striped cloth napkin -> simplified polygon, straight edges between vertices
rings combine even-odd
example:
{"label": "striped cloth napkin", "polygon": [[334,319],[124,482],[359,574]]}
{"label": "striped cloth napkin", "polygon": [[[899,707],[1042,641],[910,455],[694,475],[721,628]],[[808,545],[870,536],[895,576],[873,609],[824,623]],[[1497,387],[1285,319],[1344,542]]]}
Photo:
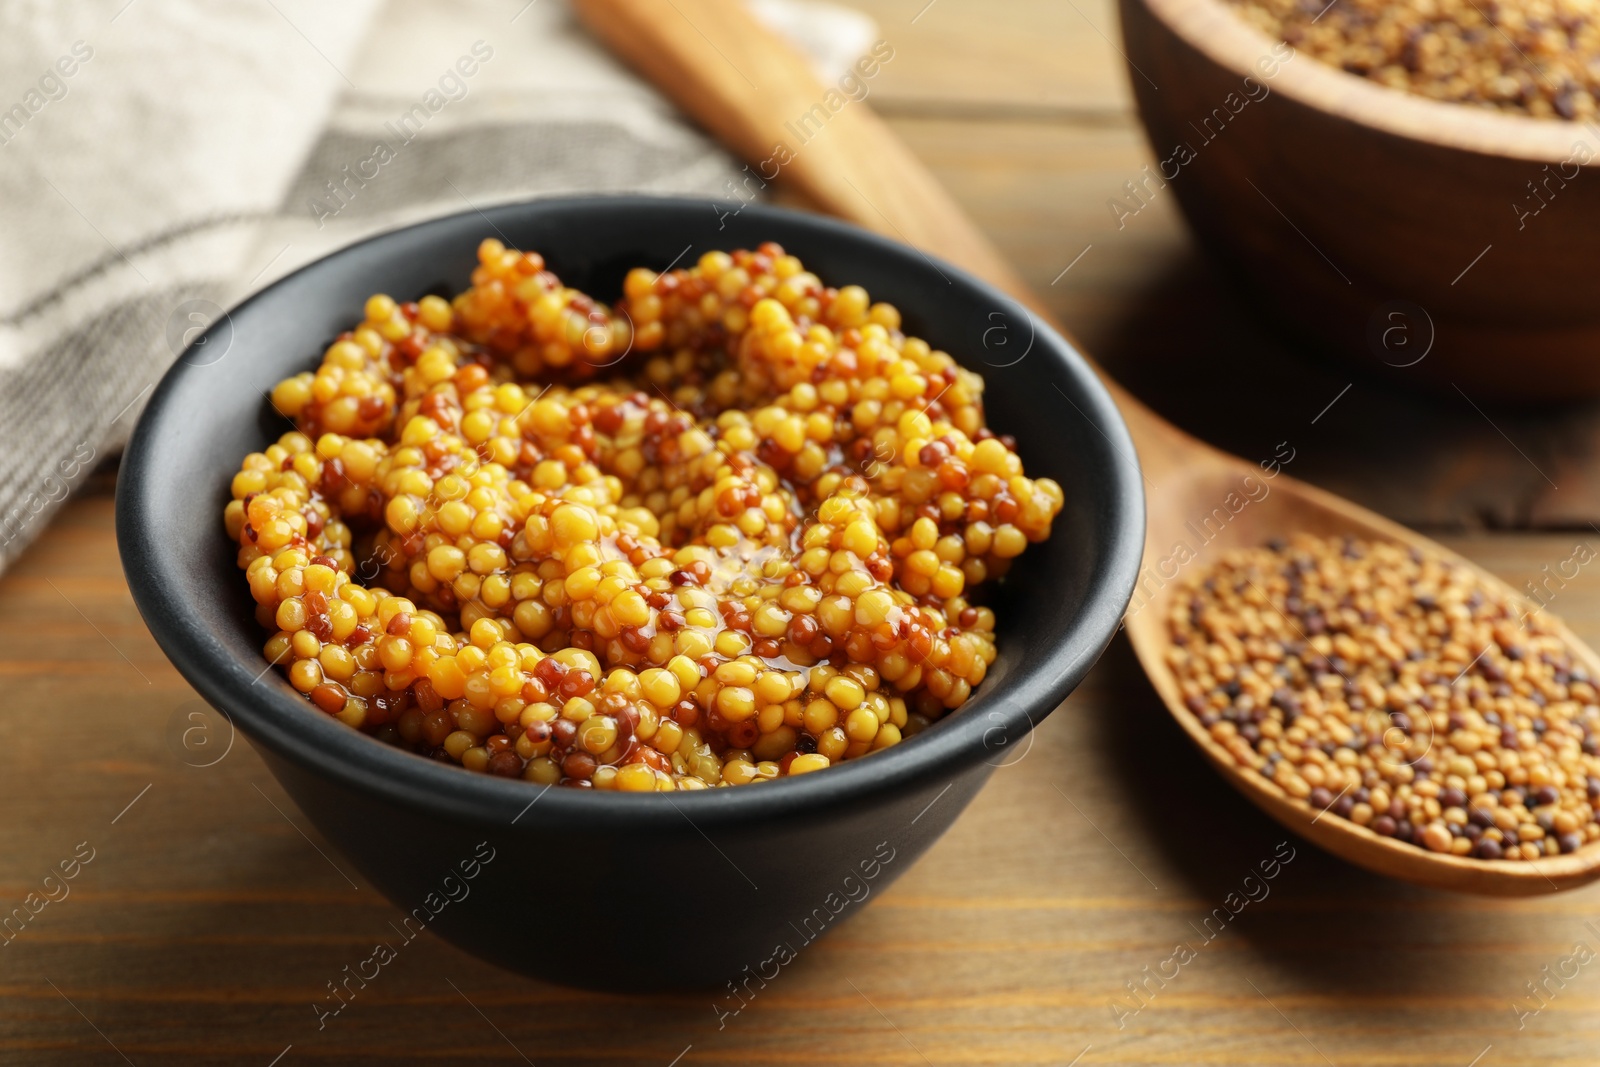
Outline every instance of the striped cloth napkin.
{"label": "striped cloth napkin", "polygon": [[[370,233],[425,218],[537,195],[605,191],[729,196],[739,167],[587,37],[560,0],[274,0],[219,5],[207,0],[116,0],[97,11],[49,0],[17,0],[0,10],[0,319],[0,568],[16,557],[99,460],[120,448],[155,382],[194,337],[229,305],[298,266]],[[831,81],[871,45],[875,27],[864,15],[817,0],[750,0],[757,14],[806,50]]]}

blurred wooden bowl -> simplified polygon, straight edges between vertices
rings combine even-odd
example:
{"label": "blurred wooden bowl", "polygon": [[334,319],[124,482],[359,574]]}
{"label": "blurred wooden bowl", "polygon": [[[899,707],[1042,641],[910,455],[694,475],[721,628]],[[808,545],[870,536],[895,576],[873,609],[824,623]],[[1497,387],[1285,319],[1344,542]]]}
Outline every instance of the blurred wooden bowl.
{"label": "blurred wooden bowl", "polygon": [[1120,193],[1116,216],[1172,194],[1203,242],[1245,279],[1270,310],[1321,347],[1381,373],[1451,391],[1452,384],[1482,402],[1547,403],[1600,396],[1600,125],[1536,119],[1423,99],[1335,69],[1260,33],[1219,0],[1119,0],[1130,77],[1156,162]]}

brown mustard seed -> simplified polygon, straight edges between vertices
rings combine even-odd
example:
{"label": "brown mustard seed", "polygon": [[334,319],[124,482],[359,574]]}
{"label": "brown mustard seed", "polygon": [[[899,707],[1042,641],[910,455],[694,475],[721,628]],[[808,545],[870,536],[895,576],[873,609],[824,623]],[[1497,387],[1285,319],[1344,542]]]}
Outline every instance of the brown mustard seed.
{"label": "brown mustard seed", "polygon": [[1334,0],[1229,0],[1248,23],[1324,63],[1395,88],[1440,101],[1502,109],[1538,117],[1585,121],[1595,116],[1600,89],[1600,3],[1595,0]]}
{"label": "brown mustard seed", "polygon": [[1526,860],[1570,852],[1600,838],[1600,693],[1563,641],[1530,605],[1488,585],[1465,566],[1393,544],[1301,536],[1285,547],[1231,551],[1178,594],[1167,618],[1173,643],[1168,659],[1189,710],[1239,764],[1252,768],[1309,806],[1431,851],[1490,860]]}
{"label": "brown mustard seed", "polygon": [[298,428],[242,462],[224,518],[268,637],[265,652],[318,709],[399,746],[482,773],[585,788],[649,791],[746,784],[819,769],[891,746],[963,704],[995,658],[993,611],[972,602],[974,591],[1003,576],[1027,544],[1045,539],[1064,499],[1056,482],[1026,477],[1014,443],[983,426],[982,378],[900,329],[900,312],[857,287],[829,288],[777,245],[704,257],[670,274],[633,270],[615,308],[563,286],[538,257],[487,240],[469,289],[452,302],[430,296],[412,305],[373,295],[360,325],[331,344],[318,369],[280,382],[271,400]]}

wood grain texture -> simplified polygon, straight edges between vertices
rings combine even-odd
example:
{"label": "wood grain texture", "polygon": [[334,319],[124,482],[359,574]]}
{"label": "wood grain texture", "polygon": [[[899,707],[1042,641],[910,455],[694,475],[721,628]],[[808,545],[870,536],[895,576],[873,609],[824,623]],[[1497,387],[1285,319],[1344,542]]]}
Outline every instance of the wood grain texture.
{"label": "wood grain texture", "polygon": [[916,116],[990,118],[1006,116],[1100,124],[1131,118],[1133,105],[1123,73],[1121,58],[1111,43],[1117,37],[1115,0],[1073,0],[1072,4],[1023,2],[986,3],[962,0],[866,0],[850,5],[875,17],[881,38],[895,47],[896,54],[872,87],[872,106],[890,118]]}
{"label": "wood grain texture", "polygon": [[[708,1001],[580,995],[505,975],[429,937],[414,942],[362,998],[320,1032],[309,1004],[384,933],[394,913],[368,886],[355,891],[255,788],[311,833],[246,745],[207,770],[184,765],[167,736],[195,699],[144,632],[119,575],[106,496],[75,500],[0,584],[0,746],[0,902],[14,907],[82,840],[98,849],[64,902],[49,905],[0,955],[0,1065],[124,1064],[99,1029],[136,1064],[249,1065],[321,1063],[414,1064],[525,1062],[491,1024],[539,1066],[628,1064],[695,1064],[1050,1065],[1082,1064],[1427,1065],[1508,1064],[1589,1065],[1600,1039],[1600,979],[1587,966],[1532,1017],[1525,987],[1585,943],[1599,951],[1600,889],[1531,901],[1485,901],[1402,887],[1302,847],[1259,903],[1248,904],[1214,941],[1195,931],[1285,836],[1216,777],[1162,709],[1122,637],[1014,767],[1000,771],[943,842],[848,925],[813,946],[721,1031]],[[1099,54],[1096,77],[1119,79],[1120,57],[1070,7],[1039,1],[936,0],[883,72],[885,98],[933,102],[877,107],[1093,353],[1164,415],[1230,450],[1264,458],[1286,436],[1300,449],[1292,471],[1410,523],[1576,524],[1578,532],[1450,537],[1447,543],[1519,587],[1584,541],[1600,549],[1595,416],[1581,409],[1557,419],[1506,416],[1478,398],[1504,432],[1562,487],[1559,494],[1466,402],[1419,400],[1362,377],[1317,423],[1311,421],[1353,378],[1282,340],[1197,253],[1170,201],[1159,199],[1118,230],[1104,202],[1149,159],[1135,126],[1025,112],[1030,101],[1064,99],[1078,56]],[[1118,1029],[1112,1000],[1168,958],[1184,939],[1197,957]],[[1600,640],[1600,573],[1587,569],[1551,603],[1588,641]],[[861,2],[886,26],[915,16],[923,0]],[[1073,1],[1114,39],[1106,8]],[[1088,243],[1093,249],[1050,285]]]}
{"label": "wood grain texture", "polygon": [[[397,912],[328,852],[243,741],[212,768],[172,739],[173,724],[199,705],[141,627],[119,574],[107,497],[76,499],[0,585],[0,647],[10,671],[0,734],[9,772],[0,778],[0,901],[14,907],[84,840],[96,850],[64,900],[45,906],[0,953],[0,1065],[112,1064],[130,1062],[186,1065],[296,1063],[426,1064],[477,1061],[547,1065],[720,1064],[1047,1065],[1092,1064],[1369,1065],[1465,1064],[1492,1044],[1481,1064],[1589,1064],[1600,1035],[1600,983],[1585,967],[1534,1016],[1526,988],[1583,944],[1600,951],[1597,888],[1527,902],[1439,895],[1366,874],[1289,837],[1293,856],[1269,882],[1260,873],[1287,835],[1218,779],[1162,708],[1121,637],[1084,685],[991,782],[943,842],[847,925],[808,949],[722,1027],[709,997],[615,997],[577,993],[507,975],[424,935],[321,1031],[311,1007],[330,981],[387,937]],[[1455,538],[1449,544],[1518,586],[1573,551],[1571,535],[1500,535]],[[1590,641],[1600,637],[1600,571],[1586,568],[1552,603]],[[1183,944],[1193,955],[1163,987],[1150,978]],[[1124,983],[1148,983],[1141,1010]],[[645,907],[628,921],[665,921]]]}

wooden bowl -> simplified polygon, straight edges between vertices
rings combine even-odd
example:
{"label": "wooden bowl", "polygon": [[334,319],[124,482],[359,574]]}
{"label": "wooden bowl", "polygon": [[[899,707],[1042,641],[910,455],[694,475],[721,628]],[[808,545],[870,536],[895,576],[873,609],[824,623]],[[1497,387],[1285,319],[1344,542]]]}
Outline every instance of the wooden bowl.
{"label": "wooden bowl", "polygon": [[1600,228],[1600,125],[1536,119],[1416,97],[1325,65],[1248,25],[1220,0],[1119,0],[1130,77],[1156,162],[1119,195],[1123,212],[1172,194],[1205,244],[1244,278],[1269,309],[1322,348],[1382,373],[1495,402],[1549,402],[1600,396],[1600,275],[1594,268]]}

